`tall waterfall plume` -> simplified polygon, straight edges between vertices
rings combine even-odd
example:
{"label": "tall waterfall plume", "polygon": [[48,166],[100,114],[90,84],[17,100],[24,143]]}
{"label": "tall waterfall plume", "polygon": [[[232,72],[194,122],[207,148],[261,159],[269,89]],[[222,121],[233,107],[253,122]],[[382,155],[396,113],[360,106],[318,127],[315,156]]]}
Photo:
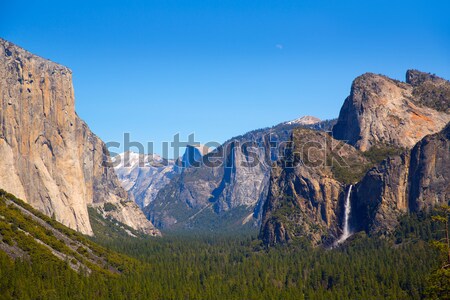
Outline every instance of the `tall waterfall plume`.
{"label": "tall waterfall plume", "polygon": [[349,221],[351,210],[350,197],[352,188],[351,184],[347,193],[345,204],[345,208],[344,223],[343,232],[341,236],[335,243],[335,245],[337,245],[343,243],[351,234],[349,226]]}

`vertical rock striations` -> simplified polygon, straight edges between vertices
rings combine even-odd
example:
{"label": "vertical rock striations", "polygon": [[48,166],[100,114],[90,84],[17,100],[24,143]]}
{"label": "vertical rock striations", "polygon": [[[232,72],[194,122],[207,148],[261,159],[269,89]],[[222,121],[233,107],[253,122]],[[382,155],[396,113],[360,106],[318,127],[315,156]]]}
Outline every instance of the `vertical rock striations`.
{"label": "vertical rock striations", "polygon": [[346,168],[347,172],[361,173],[368,162],[359,151],[351,146],[335,140],[326,133],[304,129],[298,129],[293,132],[291,152],[284,158],[278,161],[272,169],[268,196],[264,206],[260,236],[266,244],[271,245],[288,242],[300,238],[306,238],[316,245],[320,243],[331,244],[342,232],[345,211],[346,181],[339,170]]}
{"label": "vertical rock striations", "polygon": [[372,233],[388,234],[398,223],[398,217],[403,214],[423,210],[428,210],[437,205],[449,204],[450,198],[450,123],[441,132],[425,137],[412,148],[399,156],[388,158],[375,168],[369,171],[357,186],[352,200],[355,211],[353,225],[361,230],[365,230]]}
{"label": "vertical rock striations", "polygon": [[428,136],[421,140],[412,150],[410,156],[408,188],[408,203],[411,211],[416,211],[429,208],[439,204],[444,204],[450,201],[450,122],[440,133]]}
{"label": "vertical rock striations", "polygon": [[87,205],[93,205],[101,210],[105,202],[114,202],[115,210],[105,213],[134,228],[153,234],[158,234],[150,222],[146,221],[135,205],[129,201],[126,193],[121,187],[112,168],[107,166],[108,152],[105,145],[75,113],[74,94],[72,83],[72,72],[65,67],[34,55],[0,38],[0,158],[0,187],[23,199],[48,215],[53,216],[60,222],[85,234],[93,234],[87,210]]}
{"label": "vertical rock striations", "polygon": [[408,206],[406,192],[408,181],[409,164],[410,158],[408,152],[399,156],[389,157],[376,167],[370,170],[356,186],[352,198],[353,215],[352,222],[353,226],[360,230],[364,230],[368,232],[386,232],[392,229],[396,226],[398,217],[408,211]]}

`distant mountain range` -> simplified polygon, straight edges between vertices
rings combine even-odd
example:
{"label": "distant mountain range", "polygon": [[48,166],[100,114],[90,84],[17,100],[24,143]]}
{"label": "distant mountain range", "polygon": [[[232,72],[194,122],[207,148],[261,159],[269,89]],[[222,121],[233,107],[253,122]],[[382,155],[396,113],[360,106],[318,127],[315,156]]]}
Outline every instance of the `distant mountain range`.
{"label": "distant mountain range", "polygon": [[[147,215],[158,227],[168,229],[209,230],[224,230],[240,228],[244,225],[257,226],[260,220],[262,203],[267,195],[267,184],[270,173],[270,165],[277,160],[279,153],[289,139],[294,128],[301,127],[330,130],[335,121],[321,121],[317,118],[307,116],[291,121],[282,123],[270,128],[255,130],[229,140],[213,151],[201,151],[196,147],[188,147],[182,157],[174,161],[168,161],[168,165],[163,167],[146,165],[137,166],[138,154],[134,153],[128,154],[136,159],[130,159],[132,165],[128,168],[121,164],[116,167],[116,171],[123,184],[124,188],[130,192]],[[257,157],[264,160],[260,164],[250,167],[244,167],[243,163],[250,162],[253,158],[246,154],[247,149],[253,148]],[[217,156],[221,157],[222,166],[212,168],[201,161],[213,160]],[[188,161],[189,156],[193,161],[201,163],[198,167],[192,167]],[[147,161],[150,156],[141,154],[141,160]],[[126,154],[121,154],[117,159],[123,159]]]}

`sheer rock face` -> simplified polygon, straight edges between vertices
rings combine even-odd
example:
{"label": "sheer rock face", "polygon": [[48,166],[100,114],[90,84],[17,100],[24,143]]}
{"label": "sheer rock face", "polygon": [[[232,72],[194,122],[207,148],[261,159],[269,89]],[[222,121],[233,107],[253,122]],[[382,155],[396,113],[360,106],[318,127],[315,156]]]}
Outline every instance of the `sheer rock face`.
{"label": "sheer rock face", "polygon": [[34,55],[0,38],[0,154],[1,159],[0,170],[0,187],[10,192],[66,225],[85,234],[93,234],[87,210],[87,204],[101,208],[105,202],[116,203],[115,217],[131,227],[151,233],[157,234],[151,223],[133,219],[140,214],[131,207],[126,193],[121,187],[112,168],[105,166],[108,161],[108,152],[104,144],[75,113],[71,70],[62,66]]}
{"label": "sheer rock face", "polygon": [[[382,163],[370,169],[354,187],[351,194],[351,208],[350,225],[352,233],[363,230],[371,234],[389,235],[396,227],[400,216],[407,213],[430,209],[439,205],[448,204],[450,200],[450,140],[450,122],[440,133],[426,136],[411,149],[399,155],[386,158]],[[348,188],[336,175],[332,168],[311,168],[303,163],[297,164],[293,167],[286,167],[286,160],[280,160],[272,170],[268,195],[264,208],[260,236],[267,245],[289,242],[299,237],[306,238],[314,244],[329,244],[341,234],[345,198]],[[340,152],[345,161],[353,162],[357,167],[368,163],[362,154],[351,146],[347,145]],[[311,133],[296,130],[293,141],[296,149],[301,149],[307,144],[321,139]],[[313,156],[312,162],[325,160],[320,156]],[[323,153],[334,153],[330,148]],[[351,165],[349,170],[355,168]]]}
{"label": "sheer rock face", "polygon": [[439,133],[427,136],[420,141],[410,150],[399,156],[388,158],[379,165],[368,172],[363,179],[356,187],[355,191],[352,195],[352,205],[354,211],[352,223],[355,228],[374,233],[389,233],[398,223],[398,217],[404,213],[422,210],[428,210],[437,205],[447,204],[450,199],[450,123]]}
{"label": "sheer rock face", "polygon": [[402,148],[411,148],[426,135],[438,132],[450,121],[450,117],[448,113],[448,95],[450,95],[450,82],[429,74],[410,70],[407,74],[407,83],[400,82],[381,75],[367,73],[355,79],[352,85],[350,96],[346,99],[340,113],[337,124],[333,128],[333,136],[340,140],[346,140],[350,144],[363,151],[369,150],[374,145],[387,145]]}
{"label": "sheer rock face", "polygon": [[411,150],[411,155],[408,190],[408,202],[411,210],[415,211],[423,209],[428,209],[436,205],[450,202],[450,124],[447,124],[446,128],[438,134],[431,135],[424,138]]}
{"label": "sheer rock face", "polygon": [[408,178],[410,159],[409,152],[405,154],[387,159],[378,166],[370,170],[365,176],[360,183],[357,184],[352,195],[351,200],[353,210],[351,222],[353,228],[370,232],[386,232],[392,229],[396,226],[398,217],[408,211],[408,202],[406,192],[408,184]]}
{"label": "sheer rock face", "polygon": [[[280,243],[285,243],[300,237],[306,238],[315,245],[322,243],[329,244],[338,237],[341,233],[345,197],[348,189],[347,185],[338,180],[334,173],[331,162],[336,158],[335,163],[351,162],[360,165],[364,165],[368,162],[358,151],[351,146],[332,139],[327,133],[298,128],[293,134],[293,152],[285,158],[278,161],[271,174],[268,196],[264,206],[260,236],[266,244],[272,245]],[[337,162],[339,156],[342,160]],[[294,164],[289,163],[294,160]]]}

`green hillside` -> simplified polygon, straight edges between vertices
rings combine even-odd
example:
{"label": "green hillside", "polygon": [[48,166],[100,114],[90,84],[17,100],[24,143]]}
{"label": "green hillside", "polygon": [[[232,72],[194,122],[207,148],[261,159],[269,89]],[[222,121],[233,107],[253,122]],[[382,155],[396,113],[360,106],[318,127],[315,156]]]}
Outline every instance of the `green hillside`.
{"label": "green hillside", "polygon": [[438,252],[429,245],[428,240],[439,237],[441,228],[424,215],[403,219],[393,241],[369,238],[364,235],[356,235],[343,247],[330,250],[310,247],[307,242],[292,244],[286,247],[265,248],[260,241],[251,236],[209,236],[203,235],[167,236],[163,239],[132,237],[119,231],[112,232],[107,228],[118,228],[107,222],[93,228],[103,228],[94,238],[87,238],[45,216],[8,193],[0,191],[0,299],[325,299],[364,298],[419,299],[424,296],[428,276],[440,263]]}

